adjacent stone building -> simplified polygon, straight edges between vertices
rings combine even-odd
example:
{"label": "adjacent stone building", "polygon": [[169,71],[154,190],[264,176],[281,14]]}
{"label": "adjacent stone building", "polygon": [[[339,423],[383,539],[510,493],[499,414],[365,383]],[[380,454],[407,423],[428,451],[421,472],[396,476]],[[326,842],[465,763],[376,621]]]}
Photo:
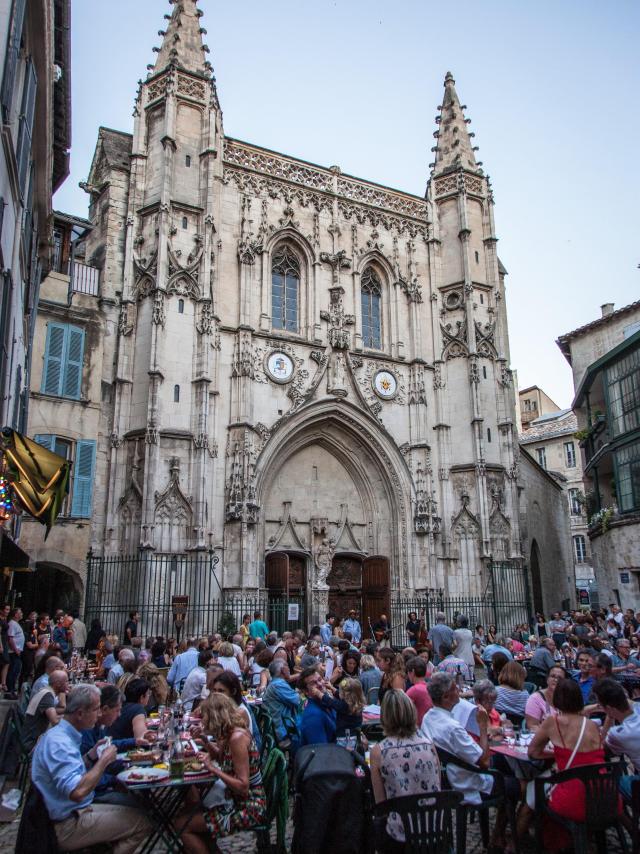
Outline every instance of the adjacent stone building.
{"label": "adjacent stone building", "polygon": [[[71,135],[70,0],[0,0],[0,282],[0,426],[26,431],[30,380],[30,347],[33,334],[40,281],[50,264],[52,196],[68,175]],[[0,567],[5,571],[0,586],[2,598],[8,597],[11,584],[11,569],[26,569],[30,558],[13,541],[19,537],[19,520],[14,516],[0,524]]]}
{"label": "adjacent stone building", "polygon": [[[587,510],[585,506],[582,461],[578,440],[575,435],[578,428],[575,414],[569,409],[549,411],[526,423],[526,427],[520,435],[520,443],[544,470],[559,483],[564,492],[564,506],[570,528],[575,581],[579,601],[586,606],[598,604],[597,586],[593,572],[587,526]],[[521,411],[523,400],[532,400],[531,389],[520,391]]]}
{"label": "adjacent stone building", "polygon": [[[95,571],[90,580],[90,605],[108,618],[133,605],[158,614],[176,593],[190,596],[190,606],[203,603],[204,579],[214,577],[217,591],[296,597],[308,622],[320,619],[329,605],[341,613],[357,606],[365,622],[389,607],[391,600],[436,588],[450,595],[483,596],[489,586],[491,562],[506,562],[522,574],[522,491],[505,302],[505,272],[497,257],[491,186],[478,161],[452,75],[447,74],[437,122],[435,154],[425,196],[395,190],[227,136],[195,1],[175,3],[157,58],[137,94],[133,136],[102,127],[86,188],[90,198],[86,261],[101,269],[96,309],[102,331],[99,355],[83,356],[85,406],[100,405],[96,447],[91,519]],[[546,537],[556,500],[541,501],[541,518],[529,523],[529,536]],[[570,586],[553,578],[553,601],[570,596]]]}
{"label": "adjacent stone building", "polygon": [[602,603],[616,602],[624,607],[640,608],[640,301],[616,310],[610,302],[602,305],[602,317],[559,338],[557,343],[572,368],[576,395],[573,403],[584,460],[585,495],[593,565]]}

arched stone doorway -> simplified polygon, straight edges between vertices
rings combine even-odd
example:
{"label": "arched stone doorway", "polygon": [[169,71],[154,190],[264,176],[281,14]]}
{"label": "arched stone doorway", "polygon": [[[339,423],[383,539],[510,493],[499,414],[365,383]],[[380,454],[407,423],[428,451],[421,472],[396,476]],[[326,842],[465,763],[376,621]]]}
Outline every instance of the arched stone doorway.
{"label": "arched stone doorway", "polygon": [[540,564],[540,551],[535,538],[531,545],[530,564],[532,583],[534,609],[536,613],[544,613],[544,608]]}
{"label": "arched stone doorway", "polygon": [[53,614],[56,609],[64,609],[65,611],[80,610],[83,596],[83,584],[78,575],[71,569],[56,564],[36,563],[36,572],[20,573],[14,574],[12,592],[16,606],[20,606],[25,614],[33,610]]}

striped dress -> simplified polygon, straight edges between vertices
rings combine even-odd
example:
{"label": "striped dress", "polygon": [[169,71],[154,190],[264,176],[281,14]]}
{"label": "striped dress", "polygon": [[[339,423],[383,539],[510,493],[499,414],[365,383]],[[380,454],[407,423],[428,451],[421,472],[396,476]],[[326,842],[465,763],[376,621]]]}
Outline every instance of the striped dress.
{"label": "striped dress", "polygon": [[[215,806],[204,813],[205,821],[208,830],[212,837],[219,837],[231,834],[237,831],[249,830],[263,822],[265,818],[266,806],[266,799],[260,767],[259,753],[252,738],[249,748],[249,788],[248,795],[244,797],[238,795],[227,788],[227,799],[221,804]],[[226,744],[220,763],[221,770],[227,774],[234,775],[234,767],[229,745]]]}

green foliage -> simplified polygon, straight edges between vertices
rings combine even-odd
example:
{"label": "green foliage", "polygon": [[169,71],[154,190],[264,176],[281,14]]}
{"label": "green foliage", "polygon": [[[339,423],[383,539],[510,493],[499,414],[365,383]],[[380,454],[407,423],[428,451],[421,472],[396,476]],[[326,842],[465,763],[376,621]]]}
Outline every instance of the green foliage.
{"label": "green foliage", "polygon": [[223,611],[218,622],[217,630],[225,639],[230,635],[235,634],[237,628],[236,621],[233,614],[228,611]]}

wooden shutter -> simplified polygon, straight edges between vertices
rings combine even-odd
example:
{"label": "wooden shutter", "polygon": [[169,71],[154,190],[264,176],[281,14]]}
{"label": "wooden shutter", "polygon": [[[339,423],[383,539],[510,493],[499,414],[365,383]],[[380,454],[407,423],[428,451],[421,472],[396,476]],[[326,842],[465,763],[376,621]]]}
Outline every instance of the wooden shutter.
{"label": "wooden shutter", "polygon": [[34,441],[44,447],[48,450],[53,452],[55,443],[56,437],[55,435],[40,434],[34,436]]}
{"label": "wooden shutter", "polygon": [[26,0],[13,0],[8,36],[7,49],[2,80],[1,103],[4,123],[9,123],[19,54],[22,37],[26,4]]}
{"label": "wooden shutter", "polygon": [[32,137],[37,87],[37,79],[33,60],[29,58],[26,64],[22,103],[19,124],[19,131],[16,158],[18,166],[19,184],[21,195],[24,199],[31,158]]}
{"label": "wooden shutter", "polygon": [[265,561],[265,586],[269,591],[274,593],[279,592],[287,594],[288,590],[288,584],[289,562],[288,555],[284,553],[276,553],[278,554],[268,555]]}
{"label": "wooden shutter", "polygon": [[80,328],[72,326],[68,326],[66,330],[66,337],[67,337],[62,388],[62,396],[70,398],[79,399],[81,392],[82,371],[84,348],[84,331]]}
{"label": "wooden shutter", "polygon": [[91,514],[92,491],[94,475],[96,448],[96,442],[92,440],[81,440],[76,443],[76,455],[74,467],[73,490],[71,516],[78,518],[89,518]]}
{"label": "wooden shutter", "polygon": [[43,376],[41,390],[44,394],[60,395],[61,389],[66,338],[66,325],[50,322],[48,326]]}

